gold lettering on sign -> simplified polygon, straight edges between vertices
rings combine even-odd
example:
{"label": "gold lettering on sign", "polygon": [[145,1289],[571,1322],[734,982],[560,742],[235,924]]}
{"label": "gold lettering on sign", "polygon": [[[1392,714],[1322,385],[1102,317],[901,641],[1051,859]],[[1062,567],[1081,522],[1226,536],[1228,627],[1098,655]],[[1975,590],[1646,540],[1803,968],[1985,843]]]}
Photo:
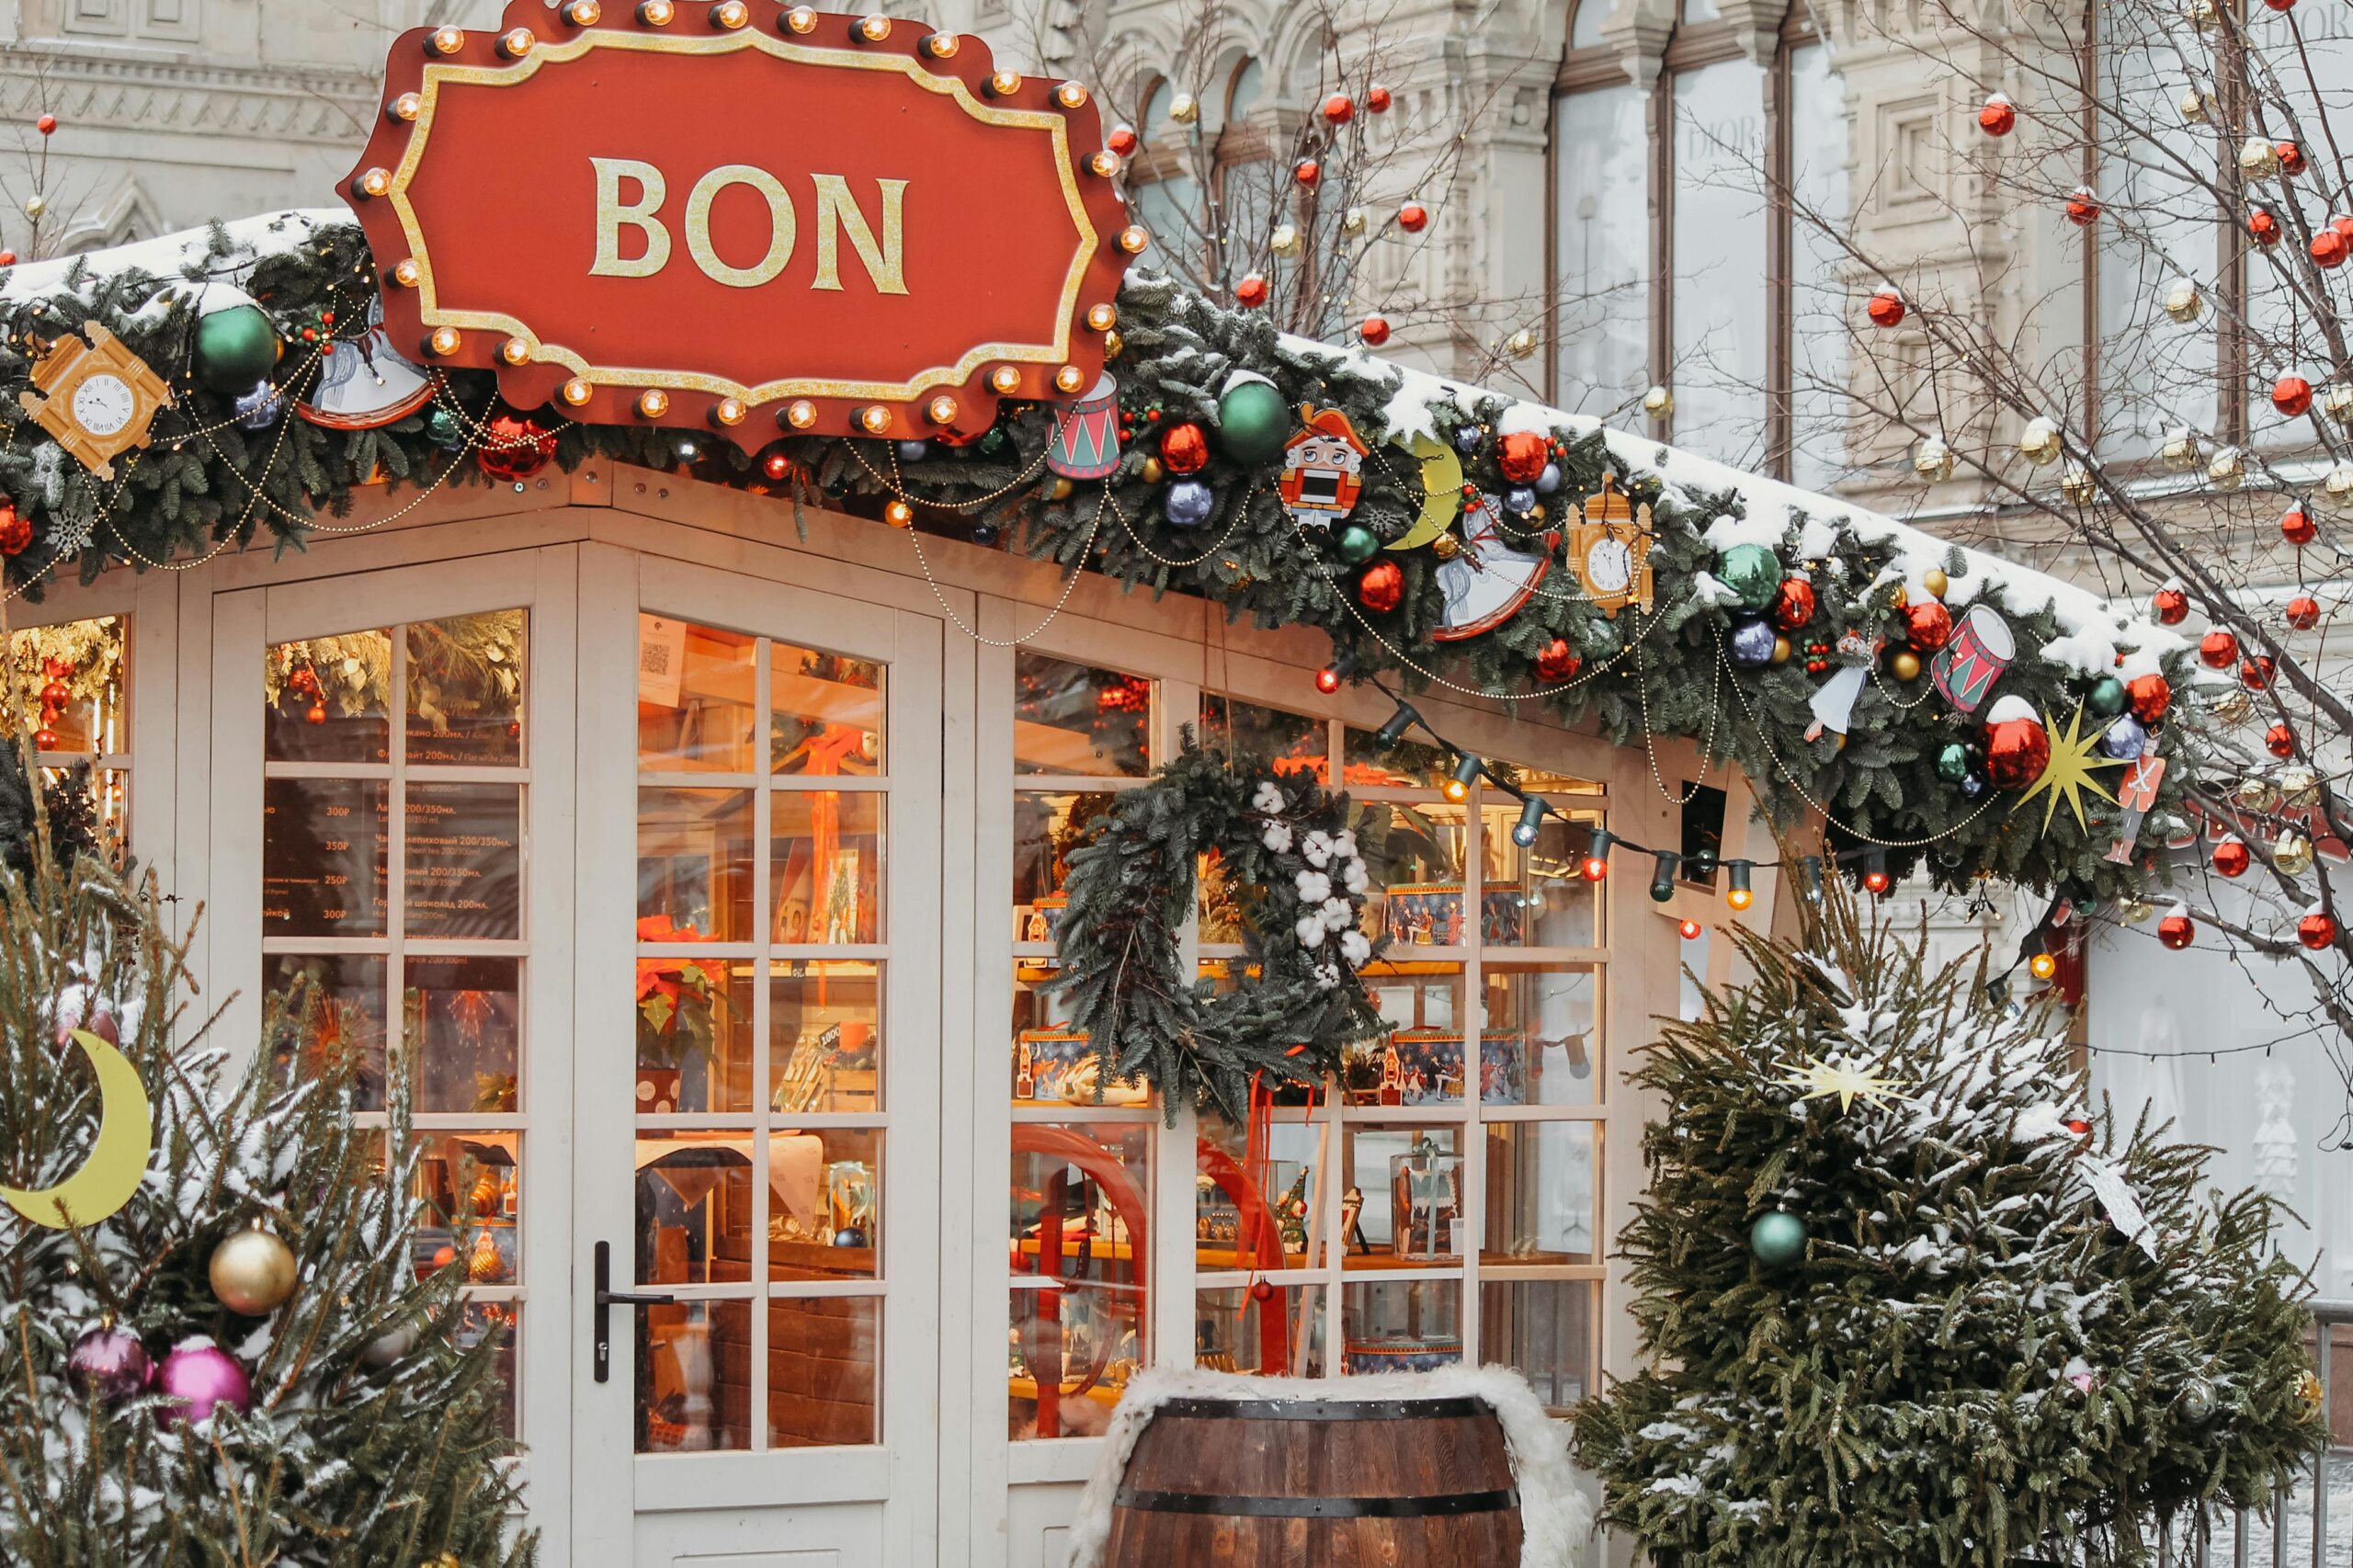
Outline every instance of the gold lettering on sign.
{"label": "gold lettering on sign", "polygon": [[903,199],[908,181],[901,179],[877,179],[881,199],[881,234],[880,241],[849,191],[847,180],[839,175],[814,174],[817,235],[816,273],[812,289],[838,290],[843,288],[838,270],[838,242],[845,233],[879,294],[907,294],[904,275]]}
{"label": "gold lettering on sign", "polygon": [[[797,236],[795,213],[784,187],[773,175],[755,166],[741,164],[722,165],[705,174],[693,187],[686,208],[685,227],[687,248],[700,269],[714,280],[732,287],[751,288],[767,283],[779,274],[790,260]],[[766,255],[749,267],[733,267],[719,257],[712,246],[710,232],[710,207],[719,192],[736,184],[756,190],[767,201],[770,212],[771,233]],[[821,268],[831,253],[830,245],[821,245]]]}
{"label": "gold lettering on sign", "polygon": [[[655,215],[666,195],[665,177],[654,165],[636,160],[592,157],[597,190],[597,237],[595,260],[590,269],[591,276],[634,278],[654,276],[667,264],[671,251],[671,235]],[[625,226],[638,229],[644,238],[644,253],[631,259],[620,255],[620,230]],[[638,181],[639,196],[634,203],[623,203],[620,192],[623,179]]]}

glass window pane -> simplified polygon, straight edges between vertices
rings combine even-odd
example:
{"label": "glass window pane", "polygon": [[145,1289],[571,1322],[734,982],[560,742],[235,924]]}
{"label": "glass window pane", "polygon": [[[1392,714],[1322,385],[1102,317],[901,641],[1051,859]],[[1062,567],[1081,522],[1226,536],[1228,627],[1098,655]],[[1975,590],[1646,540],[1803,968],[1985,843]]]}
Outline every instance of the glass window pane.
{"label": "glass window pane", "polygon": [[387,783],[376,779],[272,778],[264,780],[263,929],[266,936],[374,937],[386,930]]}
{"label": "glass window pane", "polygon": [[1343,1372],[1352,1375],[1397,1371],[1426,1371],[1461,1361],[1461,1282],[1450,1279],[1380,1280],[1352,1280],[1342,1287]]}
{"label": "glass window pane", "polygon": [[1345,1126],[1346,1167],[1350,1185],[1343,1194],[1342,1237],[1347,1268],[1377,1268],[1403,1264],[1446,1265],[1460,1259],[1463,1240],[1461,1136],[1459,1125],[1387,1126],[1351,1124]]}
{"label": "glass window pane", "polygon": [[754,966],[748,961],[691,956],[655,956],[637,960],[635,1104],[639,1115],[745,1114],[753,1109],[756,1068]]}
{"label": "glass window pane", "polygon": [[[1644,122],[1645,95],[1630,85],[1569,95],[1557,100],[1554,137],[1559,147],[1557,219],[1561,270],[1556,338],[1560,345],[1558,404],[1571,412],[1604,416],[1632,409],[1649,382],[1650,260],[1648,222],[1650,155]],[[1581,0],[1574,25],[1592,45],[1600,43],[1599,22],[1610,0]]]}
{"label": "glass window pane", "polygon": [[777,1280],[877,1278],[881,1254],[881,1179],[879,1130],[830,1128],[813,1131],[779,1130],[769,1134],[770,1276]]}
{"label": "glass window pane", "polygon": [[1587,1121],[1523,1121],[1488,1124],[1485,1178],[1487,1215],[1482,1256],[1489,1259],[1532,1265],[1591,1264],[1597,1261],[1595,1240],[1597,1202],[1595,1124]]}
{"label": "glass window pane", "polygon": [[509,1131],[432,1131],[416,1133],[420,1155],[411,1193],[419,1205],[419,1221],[414,1245],[420,1275],[459,1263],[468,1282],[477,1285],[509,1285],[521,1283],[519,1210],[520,1190],[519,1133]]}
{"label": "glass window pane", "polygon": [[636,1452],[690,1452],[745,1449],[750,1445],[751,1301],[710,1301],[636,1309]]}
{"label": "glass window pane", "polygon": [[420,957],[412,954],[404,960],[407,1038],[418,1043],[416,1109],[429,1113],[513,1113],[520,1110],[519,1062],[520,960],[509,958]]}
{"label": "glass window pane", "polygon": [[1016,769],[1017,773],[1141,776],[1149,771],[1149,739],[1155,687],[1145,678],[1022,651],[1016,656]]}
{"label": "glass window pane", "polygon": [[1792,330],[1790,334],[1794,483],[1809,489],[1825,489],[1850,472],[1847,445],[1852,303],[1843,271],[1847,260],[1838,237],[1848,215],[1848,104],[1842,74],[1832,68],[1827,48],[1816,44],[1790,51],[1789,121],[1796,200],[1820,219],[1792,218]]}
{"label": "glass window pane", "polygon": [[38,745],[43,753],[107,755],[127,753],[129,743],[125,709],[127,624],[122,619],[108,617],[30,628],[6,635],[9,708],[47,738]]}
{"label": "glass window pane", "polygon": [[267,760],[382,762],[388,760],[392,644],[388,631],[367,631],[272,645],[265,655]]}
{"label": "glass window pane", "polygon": [[[1374,885],[1386,891],[1384,900],[1373,904],[1392,941],[1410,946],[1449,946],[1465,941],[1459,897],[1463,881],[1469,827],[1466,808],[1451,805],[1367,802],[1351,805],[1352,826]],[[1453,898],[1427,896],[1451,892]]]}
{"label": "glass window pane", "polygon": [[500,1389],[499,1429],[509,1437],[520,1437],[518,1412],[520,1390],[518,1357],[520,1302],[472,1301],[465,1304],[454,1339],[460,1347],[470,1347],[486,1335],[495,1333],[501,1336],[496,1360]]}
{"label": "glass window pane", "polygon": [[1012,1428],[1016,1437],[1082,1436],[1097,1430],[1129,1370],[1143,1363],[1149,1313],[1137,1239],[1147,1233],[1152,1202],[1150,1163],[1154,1128],[1149,1124],[1026,1124],[1012,1127],[1011,1267],[1017,1275],[1044,1277],[1047,1287],[1013,1291],[1013,1366],[1009,1385]]}
{"label": "glass window pane", "polygon": [[757,939],[753,922],[754,855],[752,799],[747,790],[648,789],[639,792],[638,933],[641,942],[748,941]]}
{"label": "glass window pane", "polygon": [[1109,793],[1051,794],[1024,792],[1016,796],[1014,809],[1013,897],[1016,941],[1051,942],[1052,923],[1059,917],[1068,869],[1068,855],[1086,843],[1095,823],[1110,810],[1116,797]]}
{"label": "glass window pane", "polygon": [[[1722,460],[1751,465],[1763,455],[1767,329],[1764,71],[1745,59],[1735,59],[1674,74],[1674,221],[1677,236],[1673,298],[1676,434],[1683,444]],[[1621,221],[1642,209],[1617,210]]]}
{"label": "glass window pane", "polygon": [[511,785],[430,782],[411,778],[404,785],[405,848],[403,890],[404,933],[411,937],[466,939],[515,939],[521,936],[521,789]]}
{"label": "glass window pane", "polygon": [[1482,1283],[1480,1325],[1481,1364],[1509,1366],[1527,1378],[1547,1408],[1557,1413],[1581,1401],[1592,1387],[1596,1306],[1599,1282],[1585,1280],[1490,1280]]}
{"label": "glass window pane", "polygon": [[751,1253],[753,1138],[749,1132],[660,1132],[641,1131],[636,1141],[636,1266],[638,1281],[649,1285],[741,1282],[750,1278]]}
{"label": "glass window pane", "polygon": [[1534,843],[1523,848],[1512,836],[1522,810],[1515,801],[1483,797],[1483,851],[1487,869],[1485,940],[1492,946],[1586,947],[1597,945],[1598,886],[1583,879],[1581,869],[1595,817],[1567,823],[1549,814],[1540,823]]}
{"label": "glass window pane", "polygon": [[779,774],[872,776],[883,772],[883,673],[881,665],[778,642],[771,647],[771,711],[769,738],[772,771]]}
{"label": "glass window pane", "polygon": [[1606,1080],[1597,1070],[1601,1051],[1598,1006],[1600,970],[1595,966],[1504,965],[1491,960],[1483,971],[1485,1028],[1489,1036],[1514,1040],[1524,1069],[1518,1103],[1547,1105],[1587,1105],[1597,1103]]}
{"label": "glass window pane", "polygon": [[883,1302],[877,1297],[773,1300],[769,1304],[767,1422],[770,1448],[872,1444],[881,1441],[878,1398]]}
{"label": "glass window pane", "polygon": [[651,770],[688,770],[744,773],[755,770],[753,745],[756,690],[756,640],[751,636],[653,615],[641,615],[638,708],[640,767]]}
{"label": "glass window pane", "polygon": [[408,763],[488,766],[517,764],[523,756],[523,720],[527,668],[527,611],[518,608],[410,624],[405,630],[408,656],[404,747]]}
{"label": "glass window pane", "polygon": [[1008,1436],[1017,1440],[1102,1435],[1129,1377],[1145,1362],[1148,1324],[1140,1288],[1091,1280],[1073,1287],[1017,1290],[1011,1295],[1008,1359]]}
{"label": "glass window pane", "polygon": [[380,955],[338,954],[315,956],[266,955],[262,960],[261,986],[268,1006],[285,1008],[284,1028],[271,1037],[283,1071],[316,1077],[326,1062],[349,1055],[357,1059],[356,1108],[362,1110],[382,1110],[385,1088],[387,959]]}
{"label": "glass window pane", "polygon": [[1344,729],[1344,777],[1347,787],[1388,786],[1436,788],[1442,786],[1455,764],[1452,755],[1419,739],[1404,738],[1392,745],[1382,746],[1374,733],[1352,728]]}
{"label": "glass window pane", "polygon": [[1321,1377],[1324,1369],[1324,1332],[1321,1287],[1309,1285],[1270,1286],[1271,1293],[1263,1302],[1250,1287],[1197,1291],[1195,1338],[1195,1365],[1214,1370],[1264,1375]]}
{"label": "glass window pane", "polygon": [[1267,1270],[1320,1267],[1321,1235],[1325,1224],[1317,1154],[1329,1137],[1328,1128],[1306,1120],[1308,1108],[1281,1108],[1271,1113],[1263,1160],[1250,1159],[1243,1131],[1214,1118],[1202,1118],[1197,1147],[1196,1209],[1196,1265],[1201,1272]]}
{"label": "glass window pane", "polygon": [[1405,960],[1376,962],[1366,981],[1370,996],[1391,1033],[1350,1046],[1344,1063],[1347,1103],[1358,1105],[1424,1105],[1461,1102],[1466,1093],[1462,1045],[1465,1014],[1462,972],[1460,965]]}
{"label": "glass window pane", "polygon": [[840,960],[777,961],[770,966],[770,1105],[779,1113],[874,1111],[881,1106],[881,965]]}
{"label": "glass window pane", "polygon": [[1204,693],[1198,732],[1204,745],[1266,760],[1280,771],[1311,777],[1320,783],[1328,783],[1329,763],[1328,724],[1326,721],[1248,703],[1216,693]]}
{"label": "glass window pane", "polygon": [[883,801],[881,794],[826,791],[780,791],[772,795],[770,855],[773,926],[769,939],[777,944],[856,944],[880,941]]}

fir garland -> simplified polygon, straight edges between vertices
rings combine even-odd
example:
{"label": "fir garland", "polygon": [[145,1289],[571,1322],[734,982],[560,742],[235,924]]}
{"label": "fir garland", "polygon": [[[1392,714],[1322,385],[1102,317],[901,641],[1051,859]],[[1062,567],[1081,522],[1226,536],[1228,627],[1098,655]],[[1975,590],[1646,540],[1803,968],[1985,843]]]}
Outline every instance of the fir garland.
{"label": "fir garland", "polygon": [[[1189,1102],[1240,1125],[1246,1118],[1251,1084],[1318,1085],[1340,1071],[1344,1048],[1381,1029],[1356,972],[1373,952],[1360,928],[1371,882],[1347,821],[1347,798],[1258,759],[1200,748],[1188,727],[1180,754],[1150,783],[1121,792],[1087,843],[1071,855],[1066,906],[1057,926],[1061,971],[1051,988],[1069,1001],[1071,1024],[1095,1044],[1098,1085],[1140,1078],[1157,1088],[1169,1119]],[[1245,951],[1223,986],[1185,974],[1178,937],[1196,903],[1196,868],[1202,855],[1215,855],[1237,900]]]}
{"label": "fir garland", "polygon": [[[1339,409],[1371,449],[1351,520],[1384,547],[1405,537],[1425,502],[1420,466],[1392,441],[1397,418],[1414,417],[1459,452],[1473,496],[1506,494],[1495,434],[1509,419],[1524,430],[1529,406],[1447,383],[1421,407],[1399,409],[1403,372],[1363,356],[1281,336],[1263,318],[1213,305],[1151,275],[1131,275],[1121,295],[1118,375],[1126,451],[1103,482],[1062,480],[1045,469],[1053,411],[1011,403],[995,427],[965,445],[784,436],[758,455],[683,430],[571,425],[553,413],[503,410],[487,372],[448,372],[429,407],[376,430],[330,430],[288,415],[252,430],[236,424],[237,404],[192,375],[195,281],[234,281],[267,311],[291,346],[275,378],[298,397],[316,369],[317,340],[368,321],[375,274],[357,226],[306,228],[267,256],[218,224],[184,278],[77,268],[47,295],[0,301],[0,417],[13,416],[36,345],[98,320],[172,381],[176,402],[157,419],[155,442],[106,483],[80,469],[30,420],[18,418],[0,443],[0,488],[32,527],[5,563],[7,583],[31,590],[54,570],[156,563],[259,540],[298,547],[316,514],[345,515],[361,484],[426,486],[513,478],[515,419],[566,469],[598,456],[787,496],[870,516],[905,500],[920,522],[1152,589],[1201,594],[1262,626],[1320,626],[1356,672],[1404,668],[1416,687],[1437,680],[1535,701],[1624,745],[1679,735],[1742,768],[1778,825],[1820,812],[1836,847],[1884,843],[1897,875],[1921,861],[1948,888],[1987,874],[2091,897],[2136,891],[2184,820],[2179,805],[2199,760],[2166,736],[2169,767],[2128,864],[2108,859],[2119,816],[2111,806],[2042,821],[1997,790],[1970,798],[1939,770],[1949,746],[1980,744],[1984,718],[1954,711],[1927,684],[1874,676],[1857,699],[1847,736],[1810,730],[1821,671],[1803,661],[1733,668],[1726,640],[1746,615],[1718,579],[1713,525],[1745,515],[1740,490],[1696,494],[1631,460],[1597,428],[1563,421],[1543,433],[1560,481],[1548,504],[1562,510],[1609,482],[1651,513],[1656,608],[1607,616],[1575,588],[1552,526],[1521,513],[1514,544],[1552,555],[1549,586],[1495,629],[1465,641],[1442,642],[1441,557],[1430,547],[1380,552],[1373,566],[1397,569],[1395,608],[1369,609],[1359,590],[1364,564],[1343,558],[1333,529],[1302,529],[1274,491],[1279,455],[1238,459],[1217,441],[1220,398],[1235,373],[1267,380],[1287,404]],[[1918,562],[1826,504],[1821,517],[1794,512],[1771,549],[1784,568],[1810,567],[1819,606],[1806,639],[1902,637],[1897,589]],[[2068,632],[2044,604],[2020,604],[1968,574],[1957,549],[1939,567],[2009,622],[2018,653],[1988,699],[2014,695],[2059,722],[2100,696],[2100,672],[2075,673],[2041,653]],[[1188,476],[1210,498],[1205,520],[1172,523],[1158,441],[1188,421],[1211,434],[1207,466]],[[2171,638],[2125,627],[2174,685],[2183,686],[2188,656]]]}

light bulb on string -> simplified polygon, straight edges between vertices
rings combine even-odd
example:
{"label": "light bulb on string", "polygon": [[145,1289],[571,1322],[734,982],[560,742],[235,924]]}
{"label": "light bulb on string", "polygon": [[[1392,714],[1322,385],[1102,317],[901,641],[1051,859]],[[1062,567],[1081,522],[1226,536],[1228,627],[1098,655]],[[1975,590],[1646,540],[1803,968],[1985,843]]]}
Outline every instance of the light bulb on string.
{"label": "light bulb on string", "polygon": [[1875,896],[1883,896],[1893,884],[1887,867],[1884,849],[1873,848],[1864,856],[1864,870],[1861,880],[1862,886]]}
{"label": "light bulb on string", "polygon": [[1726,900],[1729,906],[1735,911],[1745,911],[1751,907],[1754,898],[1751,881],[1752,863],[1744,859],[1733,859],[1725,863],[1729,883]]}
{"label": "light bulb on string", "polygon": [[1696,940],[1702,933],[1703,928],[1700,922],[1695,919],[1687,917],[1681,921],[1679,928],[1682,938],[1686,940]]}
{"label": "light bulb on string", "polygon": [[1407,731],[1418,721],[1418,713],[1409,705],[1400,700],[1392,713],[1374,733],[1375,745],[1383,752],[1392,750],[1400,744]]}
{"label": "light bulb on string", "polygon": [[1472,785],[1479,778],[1484,765],[1475,755],[1466,753],[1460,756],[1452,773],[1441,788],[1444,798],[1454,804],[1467,801]]}
{"label": "light bulb on string", "polygon": [[1539,798],[1531,797],[1525,801],[1518,822],[1511,830],[1511,836],[1514,843],[1523,848],[1530,847],[1536,843],[1546,809],[1544,802]]}
{"label": "light bulb on string", "polygon": [[1676,869],[1679,857],[1675,851],[1657,851],[1655,857],[1654,873],[1649,890],[1650,896],[1654,903],[1665,903],[1674,898]]}
{"label": "light bulb on string", "polygon": [[1805,895],[1810,902],[1820,903],[1824,895],[1822,858],[1816,856],[1806,856],[1801,858],[1800,867]]}
{"label": "light bulb on string", "polygon": [[1608,865],[1608,858],[1614,837],[1606,828],[1596,827],[1592,830],[1579,870],[1586,881],[1598,883],[1606,878]]}

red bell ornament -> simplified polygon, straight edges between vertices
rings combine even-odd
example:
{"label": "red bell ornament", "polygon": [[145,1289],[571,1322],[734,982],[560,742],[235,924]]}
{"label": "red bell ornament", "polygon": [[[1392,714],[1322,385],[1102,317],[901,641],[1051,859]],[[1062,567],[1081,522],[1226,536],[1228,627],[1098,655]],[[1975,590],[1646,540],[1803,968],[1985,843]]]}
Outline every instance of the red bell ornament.
{"label": "red bell ornament", "polygon": [[2195,939],[2196,930],[2194,924],[2187,915],[2176,913],[2164,917],[2158,922],[2157,936],[2162,944],[2169,949],[2179,950],[2188,948]]}
{"label": "red bell ornament", "polygon": [[2214,629],[2206,633],[2200,642],[2200,654],[2201,661],[2207,667],[2218,670],[2229,668],[2238,658],[2238,646],[2236,637],[2227,630]]}
{"label": "red bell ornament", "polygon": [[2309,630],[2317,624],[2320,617],[2320,606],[2313,596],[2300,594],[2290,599],[2284,609],[2284,617],[2290,627],[2299,630]]}
{"label": "red bell ornament", "polygon": [[2290,726],[2283,722],[2272,724],[2267,732],[2266,740],[2267,747],[2273,756],[2284,759],[2292,756],[2295,748],[2295,741],[2293,733]]}
{"label": "red bell ornament", "polygon": [[495,413],[485,422],[483,440],[477,453],[477,462],[484,473],[497,481],[521,483],[537,473],[554,457],[557,437],[527,415],[508,411]]}
{"label": "red bell ornament", "polygon": [[1198,472],[1207,466],[1211,454],[1207,437],[1199,425],[1188,421],[1171,426],[1163,432],[1160,443],[1161,460],[1167,471],[1177,475],[1188,475]]}
{"label": "red bell ornament", "polygon": [[1497,460],[1504,476],[1516,484],[1529,485],[1538,480],[1550,459],[1550,445],[1544,437],[1533,431],[1518,431],[1506,434],[1500,437],[1497,447]]}
{"label": "red bell ornament", "polygon": [[1903,610],[1907,638],[1914,648],[1922,653],[1932,653],[1941,649],[1950,641],[1953,629],[1950,613],[1940,601],[1931,598],[1908,602]]}
{"label": "red bell ornament", "polygon": [[2170,707],[2170,685],[2162,674],[2151,673],[2135,677],[2127,684],[2130,709],[2136,720],[2144,725],[2153,726],[2162,722]]}
{"label": "red bell ornament", "polygon": [[2006,137],[2015,127],[2017,117],[2015,107],[2005,94],[1996,93],[1989,96],[1980,109],[1977,118],[1981,129],[1985,134],[1996,138]]}
{"label": "red bell ornament", "polygon": [[2282,514],[2279,523],[2280,531],[2284,539],[2292,544],[2301,547],[2311,543],[2316,536],[2316,525],[2310,514],[2302,506],[2292,506]]}
{"label": "red bell ornament", "polygon": [[1817,611],[1817,597],[1810,579],[1802,575],[1785,577],[1777,591],[1770,612],[1774,624],[1781,631],[1791,633],[1800,631],[1811,623]]}
{"label": "red bell ornament", "polygon": [[2034,710],[2021,698],[2005,697],[1990,710],[1985,741],[1985,775],[1996,787],[2006,790],[2025,789],[2038,779],[2049,766],[2051,757],[2051,738],[2047,728]]}
{"label": "red bell ornament", "polygon": [[1402,602],[1404,582],[1403,570],[1395,561],[1381,560],[1368,566],[1358,579],[1357,591],[1361,603],[1374,613],[1385,614],[1395,610]]}
{"label": "red bell ornament", "polygon": [[2215,871],[2225,878],[2234,879],[2246,872],[2252,861],[2251,852],[2244,840],[2233,834],[2214,845],[2211,857],[2211,862]]}
{"label": "red bell ornament", "polygon": [[2311,950],[2324,950],[2334,945],[2338,937],[2338,925],[2325,911],[2314,909],[2301,917],[2297,926],[2297,938],[2302,946]]}
{"label": "red bell ornament", "polygon": [[2278,379],[2271,392],[2271,401],[2279,414],[2291,418],[2302,415],[2311,406],[2313,395],[2313,388],[2307,378],[2290,372]]}
{"label": "red bell ornament", "polygon": [[1867,316],[1873,325],[1884,329],[1900,324],[1906,312],[1905,303],[1900,292],[1891,287],[1880,289],[1871,295],[1866,305]]}
{"label": "red bell ornament", "polygon": [[2186,593],[2178,587],[2168,586],[2159,589],[2153,597],[2152,604],[2154,612],[2161,624],[2169,626],[2180,624],[2188,616],[2189,605]]}
{"label": "red bell ornament", "polygon": [[1564,639],[1555,638],[1538,653],[1535,662],[1536,672],[1540,679],[1553,684],[1574,678],[1581,668],[1582,658]]}

